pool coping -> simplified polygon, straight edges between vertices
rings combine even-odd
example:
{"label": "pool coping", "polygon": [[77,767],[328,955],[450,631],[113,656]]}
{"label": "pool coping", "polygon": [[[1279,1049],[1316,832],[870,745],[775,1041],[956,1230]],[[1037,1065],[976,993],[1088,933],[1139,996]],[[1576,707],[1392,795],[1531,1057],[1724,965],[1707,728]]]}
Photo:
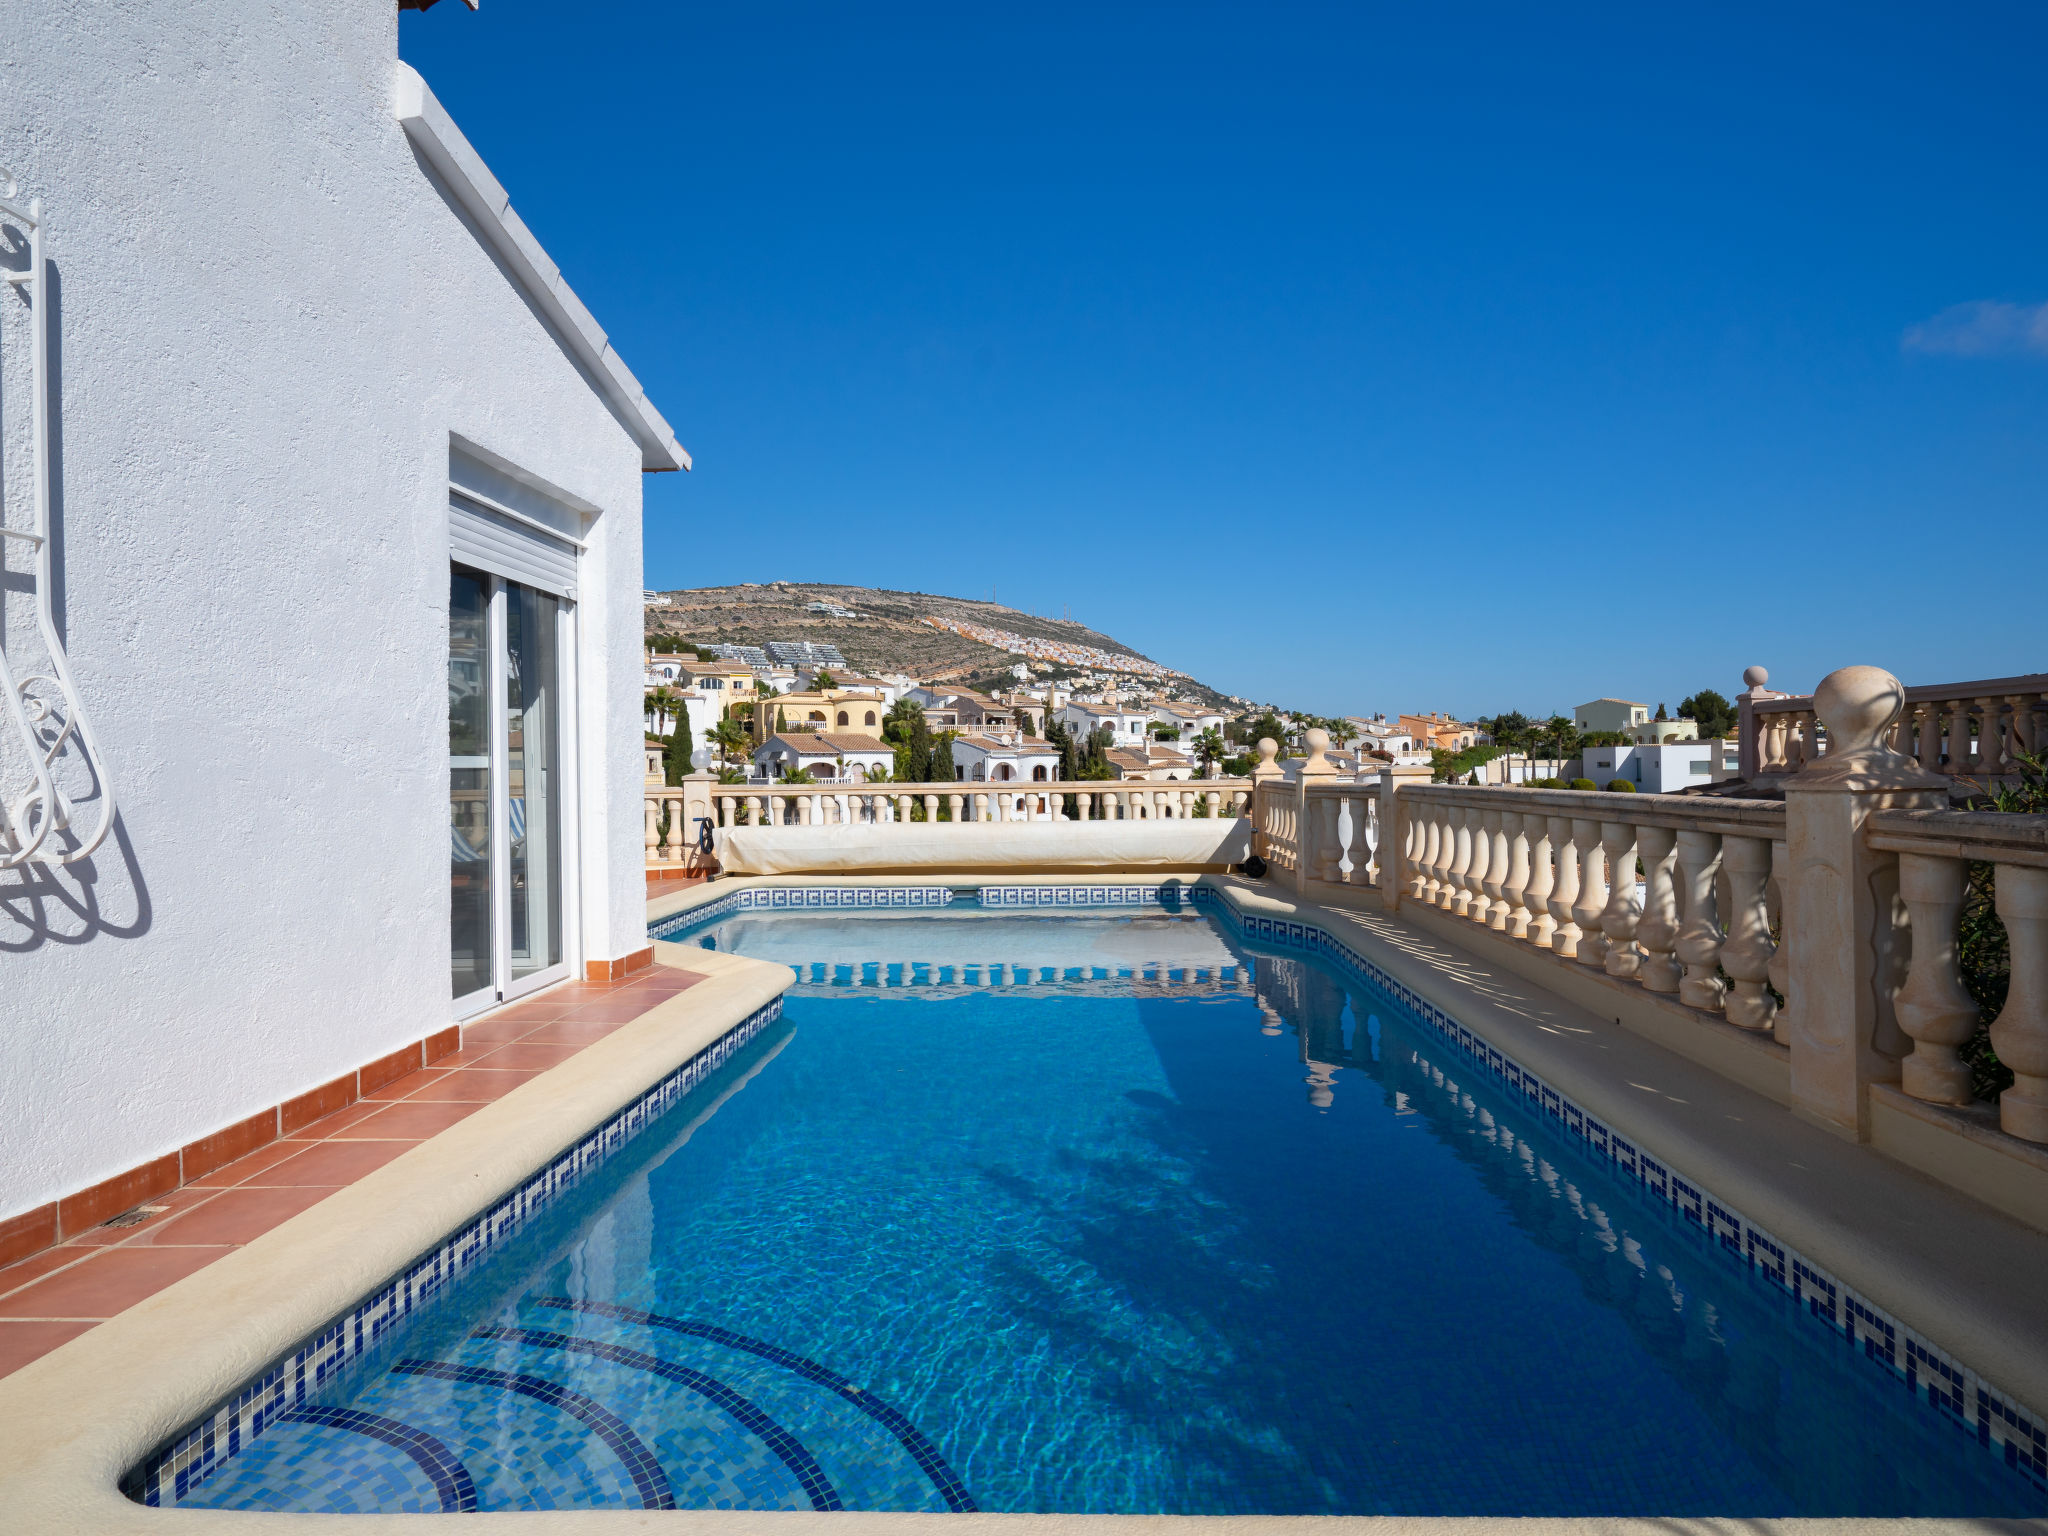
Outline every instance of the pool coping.
{"label": "pool coping", "polygon": [[[416,1531],[423,1515],[316,1515],[145,1508],[122,1495],[117,1482],[132,1466],[546,1167],[559,1154],[782,995],[795,979],[786,966],[657,941],[657,962],[702,973],[707,979],[270,1232],[0,1380],[0,1504],[10,1536],[61,1532],[190,1531],[286,1536],[320,1527],[377,1536]],[[491,1513],[482,1517],[507,1530],[605,1536],[631,1528],[735,1536],[794,1531],[800,1521],[830,1521],[834,1530],[913,1531],[937,1521],[969,1521],[1054,1536],[1128,1536],[1185,1529],[1211,1536],[1304,1528],[1439,1532],[1497,1524],[1479,1517],[1048,1515],[595,1510]],[[1751,1534],[1778,1529],[1850,1533],[1911,1527],[2048,1532],[2048,1520],[1523,1518],[1514,1525],[1529,1536],[1588,1536],[1617,1530]],[[1465,1019],[1475,1000],[1503,1009],[1439,963],[1419,962],[1377,933],[1387,972]],[[1213,890],[1235,913],[1348,923],[1360,914],[1279,899],[1248,881],[1212,876],[1181,876]],[[1149,871],[1122,880],[968,876],[959,885],[1159,884],[1172,877]],[[649,901],[649,921],[659,921],[727,894],[727,881]],[[748,885],[933,885],[931,880],[765,877]]]}

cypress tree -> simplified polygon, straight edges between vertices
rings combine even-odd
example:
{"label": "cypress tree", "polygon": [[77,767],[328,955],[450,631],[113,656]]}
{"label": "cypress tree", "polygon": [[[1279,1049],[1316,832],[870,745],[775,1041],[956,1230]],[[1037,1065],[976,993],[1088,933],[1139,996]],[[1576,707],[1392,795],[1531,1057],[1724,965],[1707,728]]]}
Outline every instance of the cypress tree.
{"label": "cypress tree", "polygon": [[684,775],[692,771],[692,740],[687,702],[679,700],[676,705],[674,726],[668,741],[665,757],[666,781],[671,786],[679,784]]}

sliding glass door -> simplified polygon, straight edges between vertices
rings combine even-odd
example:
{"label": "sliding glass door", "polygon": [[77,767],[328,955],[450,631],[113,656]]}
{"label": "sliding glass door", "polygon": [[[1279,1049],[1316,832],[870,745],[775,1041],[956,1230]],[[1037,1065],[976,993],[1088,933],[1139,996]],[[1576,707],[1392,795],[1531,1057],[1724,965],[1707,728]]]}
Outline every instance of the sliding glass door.
{"label": "sliding glass door", "polygon": [[449,666],[452,993],[459,1017],[566,976],[567,824],[564,764],[569,752],[571,713],[567,704],[569,606],[552,594],[459,565],[451,568]]}

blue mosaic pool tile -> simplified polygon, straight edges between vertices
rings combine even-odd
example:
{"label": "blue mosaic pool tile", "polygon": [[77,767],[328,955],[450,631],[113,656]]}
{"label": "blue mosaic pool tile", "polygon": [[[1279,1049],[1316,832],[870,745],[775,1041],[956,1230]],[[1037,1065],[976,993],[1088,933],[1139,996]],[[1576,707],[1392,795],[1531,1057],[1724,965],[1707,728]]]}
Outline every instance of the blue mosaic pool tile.
{"label": "blue mosaic pool tile", "polygon": [[373,1346],[385,1333],[481,1262],[619,1150],[781,1015],[780,997],[759,1009],[632,1102],[238,1394],[143,1463],[122,1482],[130,1496],[149,1506],[174,1506],[287,1413],[303,1407],[328,1379]]}

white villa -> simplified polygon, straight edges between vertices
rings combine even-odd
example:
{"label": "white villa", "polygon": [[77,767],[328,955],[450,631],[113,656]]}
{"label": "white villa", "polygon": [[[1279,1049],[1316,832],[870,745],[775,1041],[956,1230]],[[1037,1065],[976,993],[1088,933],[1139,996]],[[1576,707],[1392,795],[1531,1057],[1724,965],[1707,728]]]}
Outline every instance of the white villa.
{"label": "white villa", "polygon": [[757,776],[772,780],[787,771],[807,771],[819,782],[866,782],[875,777],[886,779],[894,764],[894,749],[874,736],[832,732],[774,732],[751,756]]}
{"label": "white villa", "polygon": [[1111,747],[1144,749],[1155,717],[1151,706],[1143,704],[1128,704],[1112,699],[1101,703],[1068,702],[1058,711],[1058,717],[1075,735],[1078,740],[1107,728],[1112,734]]}
{"label": "white villa", "polygon": [[11,6],[0,64],[0,244],[12,283],[0,292],[0,424],[5,526],[26,541],[61,518],[61,541],[8,543],[5,684],[43,671],[66,680],[55,714],[76,730],[44,780],[8,724],[0,764],[14,835],[0,838],[7,1030],[0,1031],[0,1260],[102,1222],[454,1045],[456,1020],[565,977],[618,976],[647,963],[643,852],[641,475],[689,467],[675,435],[424,80],[399,60],[391,5],[159,3],[141,7]]}
{"label": "white villa", "polygon": [[1055,781],[1059,779],[1060,751],[1049,742],[1012,729],[963,734],[954,740],[952,750],[958,779],[975,781]]}

